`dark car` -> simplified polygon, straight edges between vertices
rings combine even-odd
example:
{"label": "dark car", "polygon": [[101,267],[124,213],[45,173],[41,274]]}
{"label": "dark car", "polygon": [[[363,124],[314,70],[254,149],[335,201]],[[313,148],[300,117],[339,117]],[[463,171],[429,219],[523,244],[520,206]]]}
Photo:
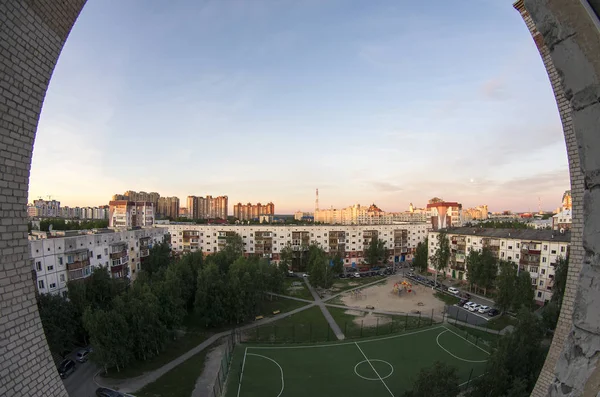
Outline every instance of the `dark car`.
{"label": "dark car", "polygon": [[464,307],[464,304],[468,302],[468,300],[463,298],[463,299],[460,300],[458,304],[458,305],[462,307],[463,305]]}
{"label": "dark car", "polygon": [[499,314],[500,313],[498,309],[494,308],[493,308],[488,311],[488,316],[493,317]]}
{"label": "dark car", "polygon": [[61,378],[65,378],[69,375],[75,371],[75,362],[69,359],[66,359],[61,362],[58,367],[58,371]]}
{"label": "dark car", "polygon": [[96,396],[99,397],[127,397],[128,395],[110,389],[104,388],[101,387],[96,390]]}

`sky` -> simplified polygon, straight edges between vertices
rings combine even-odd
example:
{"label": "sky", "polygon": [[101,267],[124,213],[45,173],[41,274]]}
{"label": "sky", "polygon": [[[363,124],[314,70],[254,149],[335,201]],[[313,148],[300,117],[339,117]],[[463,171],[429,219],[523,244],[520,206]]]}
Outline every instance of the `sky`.
{"label": "sky", "polygon": [[224,1],[173,0],[104,0],[88,2],[74,27],[57,64],[44,102],[34,149],[28,199],[50,196],[69,206],[106,205],[113,194],[130,190],[157,191],[163,196],[179,196],[184,207],[187,195],[229,195],[230,211],[236,202],[274,202],[276,213],[314,210],[315,188],[319,189],[321,208],[376,204],[385,211],[405,211],[410,203],[422,208],[431,196],[461,202],[465,208],[486,203],[491,210],[537,211],[539,200],[543,209],[556,209],[569,185],[567,156],[559,116],[546,71],[529,32],[510,0],[425,1],[280,0]]}

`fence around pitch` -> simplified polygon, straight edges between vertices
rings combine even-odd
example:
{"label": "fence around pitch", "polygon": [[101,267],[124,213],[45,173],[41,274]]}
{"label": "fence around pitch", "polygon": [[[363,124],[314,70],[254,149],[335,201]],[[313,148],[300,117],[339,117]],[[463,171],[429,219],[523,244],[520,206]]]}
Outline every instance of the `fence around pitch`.
{"label": "fence around pitch", "polygon": [[236,345],[238,337],[237,330],[233,330],[229,336],[227,336],[225,350],[221,361],[219,370],[215,379],[213,390],[211,397],[221,397],[223,394],[224,388],[230,368],[231,360],[233,356],[233,351]]}
{"label": "fence around pitch", "polygon": [[[430,313],[388,315],[375,313],[374,321],[361,320],[337,322],[346,339],[351,339],[387,335],[430,326],[444,322],[444,313],[435,313],[432,309]],[[310,323],[293,324],[284,326],[272,324],[254,327],[244,331],[240,334],[241,342],[262,343],[308,343],[333,341],[338,340],[328,323],[322,322]],[[350,306],[347,310],[353,310]]]}

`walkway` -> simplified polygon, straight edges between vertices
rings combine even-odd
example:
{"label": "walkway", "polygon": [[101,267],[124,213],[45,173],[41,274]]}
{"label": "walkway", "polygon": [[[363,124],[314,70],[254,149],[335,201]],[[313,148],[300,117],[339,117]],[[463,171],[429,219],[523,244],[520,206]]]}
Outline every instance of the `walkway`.
{"label": "walkway", "polygon": [[[155,381],[175,367],[197,354],[221,338],[232,334],[230,330],[219,333],[215,334],[197,346],[156,370],[149,372],[137,377],[128,379],[117,379],[103,378],[99,376],[95,376],[95,382],[100,386],[115,389],[127,393],[132,393]],[[315,306],[316,302],[311,302],[311,304],[271,317],[254,322],[238,328],[238,330],[243,331],[267,324],[303,311],[311,307]]]}
{"label": "walkway", "polygon": [[324,303],[325,302],[328,301],[337,297],[344,294],[355,290],[364,288],[369,287],[376,284],[381,283],[387,280],[387,277],[365,284],[361,285],[348,289],[322,299]]}
{"label": "walkway", "polygon": [[308,304],[313,304],[316,303],[312,300],[305,299],[291,296],[275,293],[270,292],[266,292],[267,295],[269,295],[284,298],[298,301],[303,302],[310,303]]}
{"label": "walkway", "polygon": [[227,347],[227,343],[222,343],[208,353],[205,360],[204,367],[201,371],[200,375],[197,380],[191,397],[201,397],[210,396],[213,390],[219,370],[221,369],[221,365],[224,352]]}
{"label": "walkway", "polygon": [[323,314],[337,338],[339,340],[344,340],[345,336],[337,323],[333,318],[319,295],[315,290],[310,284],[307,278],[305,276],[304,280],[306,284],[314,298],[315,302],[313,303],[319,306]]}

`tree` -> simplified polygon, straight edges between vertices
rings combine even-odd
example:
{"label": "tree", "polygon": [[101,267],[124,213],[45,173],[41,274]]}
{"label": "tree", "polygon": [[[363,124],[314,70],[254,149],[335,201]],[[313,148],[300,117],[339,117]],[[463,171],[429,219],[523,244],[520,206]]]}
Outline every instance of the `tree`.
{"label": "tree", "polygon": [[383,240],[372,237],[368,247],[365,252],[365,257],[366,261],[369,265],[374,266],[385,260],[386,256],[385,242]]}
{"label": "tree", "polygon": [[279,266],[281,271],[285,273],[292,269],[293,251],[291,247],[291,244],[288,243],[280,252],[280,257]]}
{"label": "tree", "polygon": [[472,291],[473,287],[478,282],[479,278],[479,274],[481,270],[481,256],[479,251],[475,250],[471,250],[468,255],[466,259],[466,264],[467,272],[466,277],[469,284],[469,290]]}
{"label": "tree", "polygon": [[312,285],[316,287],[328,288],[331,286],[333,279],[333,272],[329,263],[329,259],[323,249],[314,244],[310,246],[309,245],[308,258],[309,280]]}
{"label": "tree", "polygon": [[195,309],[198,315],[200,315],[204,324],[208,327],[221,325],[225,323],[227,318],[226,311],[226,284],[216,264],[210,262],[199,272],[195,304]]}
{"label": "tree", "polygon": [[559,310],[562,306],[562,302],[564,294],[566,287],[567,276],[568,274],[569,258],[564,258],[560,257],[557,261],[554,278],[553,294],[551,300],[558,304]]}
{"label": "tree", "polygon": [[416,251],[413,262],[414,267],[422,272],[426,272],[428,264],[428,237],[423,242],[419,242],[417,246]]}
{"label": "tree", "polygon": [[432,367],[422,369],[414,382],[412,391],[404,393],[404,397],[456,397],[460,392],[458,372],[456,368],[442,362],[436,361]]}
{"label": "tree", "polygon": [[165,240],[159,244],[155,244],[150,250],[149,255],[142,264],[142,270],[148,274],[151,277],[156,273],[162,268],[166,268],[170,264],[171,260],[171,252],[169,244],[165,236]]}
{"label": "tree", "polygon": [[344,269],[343,260],[340,254],[336,253],[333,258],[332,261],[333,263],[332,270],[334,274],[340,274],[344,272]]}
{"label": "tree", "polygon": [[116,367],[118,372],[129,363],[133,357],[131,350],[131,344],[137,335],[130,335],[128,325],[124,313],[114,309],[108,310],[99,309],[94,311],[88,307],[83,317],[83,323],[90,336],[92,345],[94,346],[94,352],[92,359],[105,368],[105,372],[110,367]]}
{"label": "tree", "polygon": [[497,349],[492,352],[488,361],[489,366],[487,372],[494,376],[485,376],[478,379],[475,383],[473,388],[467,396],[472,397],[498,397],[527,396],[533,388],[543,365],[546,353],[542,345],[544,334],[540,321],[536,315],[524,308],[518,314],[518,322],[514,331],[501,337],[498,343]]}
{"label": "tree", "polygon": [[513,300],[513,296],[515,292],[516,272],[516,267],[513,263],[505,261],[500,261],[499,268],[500,266],[500,271],[496,281],[497,296],[496,297],[496,306],[502,311],[508,311],[512,306]]}
{"label": "tree", "polygon": [[[432,264],[437,271],[437,272],[441,272],[447,268],[450,257],[450,247],[448,238],[445,232],[441,231],[438,235],[438,245],[436,250],[434,254],[431,259]],[[437,273],[436,278],[437,280]]]}
{"label": "tree", "polygon": [[534,290],[529,272],[523,270],[519,272],[518,276],[515,281],[515,288],[513,292],[512,309],[515,313],[522,309],[521,308],[525,307],[530,311],[534,304]]}
{"label": "tree", "polygon": [[73,345],[77,343],[78,335],[80,335],[83,326],[81,318],[73,304],[60,295],[48,294],[38,294],[37,301],[40,317],[50,350],[59,354],[66,350],[70,350]]}
{"label": "tree", "polygon": [[492,287],[497,276],[498,270],[497,260],[488,248],[484,248],[481,252],[473,250],[469,252],[466,263],[467,265],[467,278],[471,290],[474,285],[484,290],[484,295],[486,295],[488,289]]}

